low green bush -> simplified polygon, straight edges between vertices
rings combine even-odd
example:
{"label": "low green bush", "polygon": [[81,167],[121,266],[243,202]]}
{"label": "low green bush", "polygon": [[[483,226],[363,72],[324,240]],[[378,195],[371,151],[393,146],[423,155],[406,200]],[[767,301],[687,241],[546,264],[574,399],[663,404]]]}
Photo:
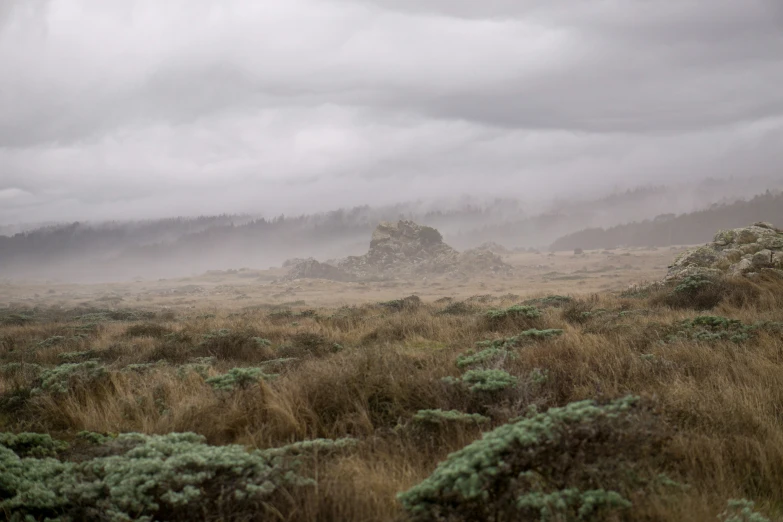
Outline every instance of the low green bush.
{"label": "low green bush", "polygon": [[554,408],[497,428],[464,448],[451,454],[427,479],[397,497],[412,521],[442,520],[459,521],[491,520],[495,521],[550,520],[572,521],[593,519],[602,512],[630,507],[624,491],[636,489],[645,482],[636,470],[634,481],[628,478],[634,462],[659,447],[665,438],[653,430],[656,423],[649,410],[640,406],[638,398],[629,396],[601,406],[591,401],[576,402],[561,408]]}
{"label": "low green bush", "polygon": [[464,386],[472,392],[496,392],[504,390],[517,384],[518,379],[507,372],[503,370],[491,369],[477,369],[468,371],[459,378],[447,377],[442,380],[448,383]]}
{"label": "low green bush", "polygon": [[275,519],[277,514],[294,509],[291,494],[295,489],[314,485],[314,480],[301,472],[305,457],[315,452],[324,454],[353,445],[351,439],[307,441],[280,448],[250,451],[239,445],[207,446],[203,437],[192,433],[173,433],[164,435],[123,434],[105,444],[112,455],[100,456],[81,462],[60,461],[54,458],[23,458],[4,446],[0,446],[0,511],[13,520],[44,520],[76,521],[80,520],[137,521],[167,520],[178,521],[203,520],[205,512],[213,514],[222,520]]}
{"label": "low green bush", "polygon": [[223,374],[206,379],[206,383],[211,385],[215,390],[232,391],[236,389],[246,388],[262,380],[269,380],[274,379],[278,375],[265,373],[262,368],[248,367],[242,368],[234,368]]}

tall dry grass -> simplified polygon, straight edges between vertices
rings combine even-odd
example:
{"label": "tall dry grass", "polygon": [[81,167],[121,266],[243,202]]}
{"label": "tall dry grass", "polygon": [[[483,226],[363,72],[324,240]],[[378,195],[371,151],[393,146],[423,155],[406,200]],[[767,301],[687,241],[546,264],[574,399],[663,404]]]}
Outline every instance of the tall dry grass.
{"label": "tall dry grass", "polygon": [[[630,394],[639,395],[656,413],[668,441],[661,453],[639,463],[689,486],[652,496],[639,494],[627,519],[714,521],[729,498],[750,498],[773,519],[783,513],[783,333],[762,331],[744,342],[684,340],[662,343],[671,327],[700,313],[703,303],[673,302],[661,293],[644,298],[625,298],[615,295],[585,296],[561,308],[544,308],[542,317],[524,322],[486,320],[483,313],[442,314],[443,305],[428,304],[395,312],[374,305],[281,317],[264,311],[151,320],[147,327],[107,321],[81,339],[40,346],[47,338],[72,335],[72,323],[40,323],[0,327],[0,364],[21,363],[49,366],[63,362],[62,354],[90,350],[84,357],[102,361],[110,370],[106,377],[63,394],[24,395],[36,378],[19,370],[0,374],[0,430],[49,432],[66,439],[79,431],[164,433],[190,431],[202,434],[213,444],[238,443],[261,448],[317,437],[356,437],[362,442],[356,450],[327,464],[314,463],[319,485],[297,499],[298,510],[286,518],[299,521],[394,521],[404,517],[394,496],[425,478],[451,452],[480,437],[479,429],[465,428],[432,434],[421,433],[412,428],[411,418],[418,410],[438,408],[483,413],[496,427],[535,408],[539,411],[584,399],[606,400]],[[454,360],[478,341],[511,336],[529,327],[564,329],[561,336],[515,348],[516,357],[496,364],[521,380],[518,387],[497,394],[476,396],[441,380],[461,373]],[[733,283],[709,313],[745,321],[783,321],[783,284],[774,280]],[[277,379],[232,392],[215,392],[197,372],[182,373],[182,365],[194,357],[215,357],[207,376],[222,373],[233,367],[258,365],[282,355],[294,359],[276,364]],[[532,382],[528,376],[535,369],[548,375],[544,382]],[[160,364],[128,371],[128,365],[156,362]],[[272,345],[259,344],[254,338],[267,339]]]}

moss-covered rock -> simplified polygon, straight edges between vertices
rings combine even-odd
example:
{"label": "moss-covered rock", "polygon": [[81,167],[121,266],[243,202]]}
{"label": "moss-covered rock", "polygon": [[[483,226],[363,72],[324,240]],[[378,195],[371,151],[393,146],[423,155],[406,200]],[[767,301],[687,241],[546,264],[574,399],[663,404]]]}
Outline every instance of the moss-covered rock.
{"label": "moss-covered rock", "polygon": [[748,227],[729,230],[722,230],[716,233],[711,243],[681,252],[670,266],[665,282],[679,281],[692,276],[717,277],[722,275],[741,276],[757,273],[761,270],[783,270],[783,231],[768,223],[759,222]]}

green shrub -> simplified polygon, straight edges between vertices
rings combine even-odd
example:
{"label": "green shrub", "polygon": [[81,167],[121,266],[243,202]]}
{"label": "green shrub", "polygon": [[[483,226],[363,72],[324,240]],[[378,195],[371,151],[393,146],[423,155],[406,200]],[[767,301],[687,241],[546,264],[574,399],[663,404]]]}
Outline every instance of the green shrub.
{"label": "green shrub", "polygon": [[752,325],[746,324],[741,321],[718,316],[704,315],[680,322],[670,329],[670,333],[664,338],[668,342],[674,342],[680,340],[689,340],[706,342],[727,340],[740,343],[748,340],[760,330],[773,332],[777,331],[777,322],[762,322]]}
{"label": "green shrub", "polygon": [[459,301],[447,304],[442,310],[436,313],[439,315],[468,315],[476,312],[477,308],[471,304]]}
{"label": "green shrub", "polygon": [[543,330],[535,329],[529,329],[515,336],[500,339],[480,341],[475,344],[480,347],[503,349],[508,349],[520,346],[541,340],[545,340],[554,338],[563,334],[563,329],[547,329]]}
{"label": "green shrub", "polygon": [[10,450],[20,457],[46,457],[55,456],[59,451],[63,451],[68,448],[68,444],[61,441],[55,440],[48,434],[34,433],[25,433],[16,434],[10,433],[0,433],[0,446]]}
{"label": "green shrub", "polygon": [[713,285],[715,283],[709,278],[699,274],[685,277],[674,289],[673,292],[677,294],[695,293],[707,286]]}
{"label": "green shrub", "polygon": [[552,307],[559,308],[573,301],[573,298],[569,296],[555,295],[549,295],[541,298],[529,299],[522,304],[527,305],[533,305],[542,308],[548,308]]}
{"label": "green shrub", "polygon": [[206,383],[209,384],[216,390],[232,391],[238,388],[246,388],[256,383],[261,380],[270,380],[278,376],[275,374],[266,374],[262,368],[244,367],[246,368],[234,368],[225,374],[220,375],[206,379]]}
{"label": "green shrub", "polygon": [[5,315],[0,316],[0,325],[9,326],[22,326],[30,323],[34,321],[34,315],[29,312],[21,312],[19,313],[12,313]]}
{"label": "green shrub", "polygon": [[81,431],[77,433],[76,438],[78,439],[94,445],[100,445],[105,444],[116,438],[116,435],[112,436],[100,433],[88,431]]}
{"label": "green shrub", "polygon": [[528,378],[528,381],[535,385],[540,386],[544,385],[549,379],[549,372],[545,369],[535,368],[530,371]]}
{"label": "green shrub", "polygon": [[487,311],[485,315],[490,322],[497,322],[502,321],[508,318],[520,318],[535,319],[541,317],[541,312],[536,306],[520,305],[514,305],[510,307],[502,309],[495,309]]}
{"label": "green shrub", "polygon": [[65,361],[76,361],[80,359],[88,359],[95,356],[96,352],[93,350],[87,350],[85,351],[66,352],[58,354],[58,358]]}
{"label": "green shrub", "polygon": [[68,341],[68,338],[63,336],[53,336],[37,343],[37,347],[42,348],[47,348],[57,346],[64,344]]}
{"label": "green shrub", "polygon": [[413,419],[414,423],[421,424],[436,424],[438,425],[451,423],[470,424],[481,424],[489,422],[489,418],[482,415],[465,413],[455,410],[446,411],[439,409],[429,409],[425,410],[420,410],[414,415]]}
{"label": "green shrub", "polygon": [[476,353],[470,353],[458,357],[456,363],[459,368],[463,368],[471,366],[482,365],[493,362],[496,362],[510,358],[516,357],[513,354],[504,348],[489,347]]}
{"label": "green shrub", "polygon": [[51,369],[47,369],[42,372],[40,378],[40,385],[33,389],[34,394],[46,392],[56,394],[62,394],[77,386],[89,386],[103,379],[108,375],[105,366],[94,360],[78,363],[70,363],[62,364]]}
{"label": "green shrub", "polygon": [[762,515],[754,510],[755,503],[746,499],[733,499],[728,501],[727,509],[717,517],[723,522],[770,522],[770,519]]}
{"label": "green shrub", "polygon": [[504,425],[484,434],[483,438],[450,455],[429,477],[409,490],[398,495],[399,500],[413,521],[446,520],[455,521],[584,520],[602,510],[628,507],[629,503],[620,491],[638,488],[641,476],[628,485],[629,469],[638,458],[650,455],[664,438],[652,429],[657,425],[647,410],[639,407],[637,398],[629,396],[604,405],[589,401],[577,402]]}
{"label": "green shrub", "polygon": [[619,508],[629,508],[633,504],[614,491],[607,491],[602,489],[582,491],[576,488],[569,488],[548,493],[536,491],[521,495],[517,500],[517,507],[520,512],[537,512],[540,520],[544,522],[552,520],[589,520],[602,511],[607,511]]}
{"label": "green shrub", "polygon": [[208,446],[201,436],[189,432],[156,436],[124,433],[106,445],[117,454],[96,457],[82,462],[64,462],[51,458],[22,458],[4,447],[0,447],[0,510],[13,520],[56,518],[62,520],[173,520],[177,521],[202,520],[206,514],[218,515],[222,520],[274,519],[275,515],[293,509],[291,493],[294,489],[313,485],[314,481],[300,472],[304,457],[313,452],[324,453],[351,446],[351,440],[322,440],[308,441],[281,448],[250,452],[238,445]]}
{"label": "green shrub", "polygon": [[0,364],[0,376],[8,378],[17,376],[27,378],[34,378],[39,376],[44,369],[39,365],[34,363],[15,362]]}
{"label": "green shrub", "polygon": [[184,378],[189,374],[194,372],[206,380],[210,369],[216,360],[214,357],[200,357],[192,360],[192,362],[178,366],[177,372],[178,378]]}
{"label": "green shrub", "polygon": [[416,295],[412,295],[402,299],[398,299],[384,302],[379,302],[378,305],[382,307],[393,311],[414,310],[419,308],[422,303],[420,298]]}
{"label": "green shrub", "polygon": [[210,356],[222,360],[256,361],[273,358],[275,354],[267,340],[261,337],[257,336],[255,332],[243,331],[236,332],[226,329],[221,329],[203,335],[202,340],[192,352],[193,355]]}
{"label": "green shrub", "polygon": [[444,382],[461,385],[466,387],[472,392],[497,392],[516,385],[519,380],[504,370],[490,369],[468,370],[461,378],[457,379],[450,377],[444,378]]}

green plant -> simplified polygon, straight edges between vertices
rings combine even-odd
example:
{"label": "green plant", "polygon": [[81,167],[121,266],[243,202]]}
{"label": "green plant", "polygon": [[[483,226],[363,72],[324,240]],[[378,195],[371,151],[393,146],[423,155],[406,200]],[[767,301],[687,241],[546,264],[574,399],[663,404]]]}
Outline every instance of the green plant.
{"label": "green plant", "polygon": [[701,289],[714,283],[711,279],[701,275],[697,274],[693,275],[687,276],[674,288],[673,292],[678,294],[689,293],[694,293]]}
{"label": "green plant", "polygon": [[384,302],[379,302],[378,305],[393,311],[414,310],[421,306],[421,300],[417,295],[412,295],[402,299],[398,299]]}
{"label": "green plant", "polygon": [[64,462],[51,458],[22,458],[4,447],[0,447],[0,510],[15,520],[57,518],[64,520],[193,520],[202,518],[204,513],[222,513],[228,519],[272,516],[281,509],[292,509],[290,493],[297,488],[311,486],[315,482],[300,472],[305,457],[314,452],[322,454],[349,447],[353,443],[351,439],[306,441],[285,447],[250,451],[239,445],[207,446],[204,437],[191,433],[174,433],[166,435],[123,434],[104,444],[114,455],[97,457],[81,462]]}
{"label": "green plant", "polygon": [[478,369],[476,370],[469,370],[458,379],[451,377],[443,378],[444,382],[461,385],[466,387],[472,392],[497,392],[516,385],[519,380],[504,370],[490,369]]}
{"label": "green plant", "polygon": [[223,374],[206,379],[206,383],[211,385],[216,390],[232,391],[237,388],[245,388],[256,383],[261,380],[270,380],[276,378],[277,374],[266,374],[262,368],[245,367],[243,368],[234,368]]}
{"label": "green plant", "polygon": [[63,451],[68,448],[68,444],[64,442],[52,439],[49,434],[33,433],[26,432],[17,434],[9,433],[0,433],[0,446],[10,450],[20,457],[46,457],[55,456],[59,451]]}
{"label": "green plant", "polygon": [[51,369],[47,369],[42,372],[40,376],[40,385],[31,391],[35,394],[46,392],[56,394],[66,393],[75,386],[89,386],[105,378],[108,374],[105,366],[94,360],[77,363],[68,363],[59,365]]}
{"label": "green plant", "polygon": [[772,323],[760,323],[756,325],[748,325],[739,320],[730,319],[719,316],[704,315],[680,322],[672,328],[671,333],[665,338],[669,342],[680,340],[692,340],[706,342],[727,340],[739,343],[746,341],[759,329],[768,329]]}
{"label": "green plant", "polygon": [[573,301],[573,298],[569,296],[555,295],[549,295],[547,296],[528,300],[523,303],[525,305],[533,305],[542,308],[546,308],[553,307],[558,308]]}
{"label": "green plant", "polygon": [[436,314],[441,315],[466,315],[474,313],[476,311],[476,307],[470,304],[460,301],[452,302],[448,304],[441,310]]}
{"label": "green plant", "polygon": [[88,359],[97,353],[93,350],[85,350],[87,351],[66,352],[58,354],[58,358],[65,361],[75,361],[81,359]]}
{"label": "green plant", "polygon": [[541,312],[536,306],[520,305],[514,305],[510,307],[502,309],[493,309],[486,312],[485,317],[492,322],[496,322],[504,320],[508,318],[522,318],[533,319],[541,317]]}
{"label": "green plant", "polygon": [[500,339],[480,341],[475,344],[480,347],[504,349],[508,349],[531,343],[537,341],[551,339],[563,334],[563,329],[547,329],[543,330],[535,329],[528,329],[515,336]]}
{"label": "green plant", "polygon": [[81,431],[77,433],[76,438],[83,441],[96,445],[100,445],[105,444],[117,437],[100,433],[88,431]]}
{"label": "green plant", "polygon": [[42,348],[47,348],[64,344],[68,341],[68,338],[61,336],[53,336],[37,343],[37,347]]}
{"label": "green plant", "polygon": [[487,363],[499,361],[515,357],[513,354],[504,348],[489,347],[476,353],[470,353],[458,357],[456,363],[459,368],[463,368],[471,366],[482,365]]}
{"label": "green plant", "polygon": [[549,372],[545,369],[535,368],[530,371],[528,378],[528,381],[537,386],[541,386],[545,384],[549,379]]}
{"label": "green plant", "polygon": [[458,521],[487,520],[504,521],[537,519],[575,520],[587,518],[598,510],[627,507],[630,503],[615,489],[623,486],[626,476],[621,470],[624,463],[649,450],[651,445],[661,440],[649,431],[653,419],[644,420],[645,410],[639,408],[639,398],[628,396],[602,406],[590,401],[577,402],[507,424],[485,434],[483,438],[450,455],[429,477],[409,490],[398,495],[398,499],[413,521],[448,520]]}
{"label": "green plant", "polygon": [[755,511],[755,503],[746,499],[733,499],[728,501],[727,509],[719,515],[718,519],[724,522],[771,522],[768,518]]}
{"label": "green plant", "polygon": [[543,522],[554,520],[589,520],[600,512],[620,508],[629,508],[633,504],[615,491],[607,491],[602,489],[582,491],[576,488],[570,488],[547,493],[535,491],[521,495],[517,500],[517,508],[522,512],[538,512],[539,520]]}

